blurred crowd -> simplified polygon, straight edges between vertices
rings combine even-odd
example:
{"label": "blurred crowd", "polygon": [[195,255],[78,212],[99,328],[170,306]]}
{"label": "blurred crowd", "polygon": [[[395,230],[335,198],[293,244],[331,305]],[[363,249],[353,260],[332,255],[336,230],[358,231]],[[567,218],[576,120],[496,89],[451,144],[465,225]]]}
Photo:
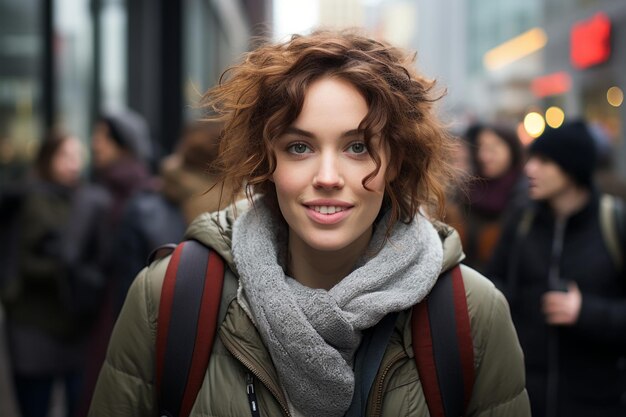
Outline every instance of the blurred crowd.
{"label": "blurred crowd", "polygon": [[527,388],[531,402],[533,416],[557,416],[622,415],[626,407],[626,336],[626,281],[624,277],[624,250],[626,243],[625,214],[622,201],[626,194],[626,182],[612,170],[612,153],[600,128],[581,120],[571,120],[556,128],[549,128],[527,146],[523,146],[513,128],[500,125],[474,124],[456,140],[455,161],[460,170],[459,183],[450,190],[447,220],[460,234],[466,256],[465,263],[487,276],[506,296],[525,357]]}
{"label": "blurred crowd", "polygon": [[[187,225],[201,212],[219,210],[223,187],[216,185],[212,162],[216,157],[222,125],[215,122],[197,122],[185,127],[172,154],[156,161],[146,120],[131,110],[102,114],[93,127],[91,140],[84,141],[70,133],[53,130],[42,140],[28,179],[0,190],[0,333],[0,412],[2,416],[47,416],[54,387],[62,386],[64,408],[68,416],[85,415],[114,322],[130,285],[154,248],[182,240]],[[528,146],[524,146],[513,127],[503,124],[475,123],[456,135],[453,159],[457,169],[457,180],[449,190],[445,221],[456,228],[463,242],[466,264],[488,276],[507,296],[526,359],[528,387],[535,415],[595,415],[593,409],[580,409],[572,399],[581,396],[610,407],[623,391],[625,380],[626,291],[623,277],[624,217],[621,198],[626,196],[626,183],[612,171],[611,150],[601,132],[580,119],[555,129],[549,128]]]}
{"label": "blurred crowd", "polygon": [[163,157],[155,164],[151,137],[144,117],[130,110],[102,114],[94,125],[89,149],[73,134],[57,130],[51,132],[42,140],[28,177],[0,190],[0,365],[0,416],[46,416],[61,392],[63,398],[59,415],[77,416],[86,414],[90,399],[105,353],[109,336],[128,289],[137,272],[143,268],[151,251],[164,244],[180,242],[191,220],[203,211],[213,211],[219,208],[219,195],[225,190],[217,185],[211,163],[217,152],[221,127],[217,122],[195,122],[185,127],[172,154]]}

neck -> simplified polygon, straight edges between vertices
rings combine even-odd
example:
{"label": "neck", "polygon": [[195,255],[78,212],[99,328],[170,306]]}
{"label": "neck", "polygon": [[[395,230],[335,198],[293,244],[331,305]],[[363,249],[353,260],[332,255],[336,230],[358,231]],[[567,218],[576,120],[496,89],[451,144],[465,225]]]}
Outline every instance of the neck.
{"label": "neck", "polygon": [[289,253],[288,266],[288,273],[301,284],[308,287],[329,290],[333,287],[351,272],[359,258],[367,249],[372,233],[371,228],[351,244],[339,250],[329,251],[316,250],[310,247],[290,230],[288,249]]}
{"label": "neck", "polygon": [[590,196],[590,191],[587,189],[573,185],[549,200],[549,204],[551,207],[557,218],[566,218],[583,208],[589,200]]}

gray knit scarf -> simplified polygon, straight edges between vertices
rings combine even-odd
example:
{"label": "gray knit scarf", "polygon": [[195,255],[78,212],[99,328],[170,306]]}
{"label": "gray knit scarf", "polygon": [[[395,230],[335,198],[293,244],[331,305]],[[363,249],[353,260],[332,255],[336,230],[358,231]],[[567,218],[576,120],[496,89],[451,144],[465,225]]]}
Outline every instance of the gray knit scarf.
{"label": "gray knit scarf", "polygon": [[[437,279],[442,263],[442,244],[433,226],[420,215],[410,224],[397,223],[394,227],[390,239],[374,257],[364,255],[358,262],[353,271],[329,291],[305,287],[284,273],[287,243],[287,228],[282,219],[277,219],[260,198],[254,207],[239,218],[233,226],[233,253],[240,280],[261,336],[270,353],[291,406],[305,416],[343,417],[351,402],[355,384],[352,366],[353,358],[361,340],[362,330],[372,327],[387,314],[407,309],[421,300],[428,294]],[[383,216],[374,233],[366,253],[375,253],[384,238],[387,216]]]}

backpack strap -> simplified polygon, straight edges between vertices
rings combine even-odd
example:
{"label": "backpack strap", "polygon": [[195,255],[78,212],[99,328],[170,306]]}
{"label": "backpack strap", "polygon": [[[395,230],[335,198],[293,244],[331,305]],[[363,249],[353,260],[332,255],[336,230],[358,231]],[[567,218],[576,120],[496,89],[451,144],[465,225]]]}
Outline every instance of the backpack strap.
{"label": "backpack strap", "polygon": [[412,339],[414,354],[426,401],[431,417],[453,417],[464,416],[473,390],[474,378],[474,353],[465,291],[460,266],[458,265],[440,276],[427,298],[413,308],[412,319]]}
{"label": "backpack strap", "polygon": [[176,417],[188,417],[202,384],[209,360],[216,332],[224,277],[224,262],[219,255],[197,241],[189,240],[178,245],[174,251],[167,268],[162,288],[157,326],[156,349],[156,383],[161,416]]}
{"label": "backpack strap", "polygon": [[382,318],[379,323],[373,327],[364,331],[361,343],[356,353],[354,363],[355,387],[351,405],[344,416],[349,417],[360,417],[365,415],[369,393],[381,364],[383,357],[396,324],[398,313],[391,313]]}
{"label": "backpack strap", "polygon": [[603,237],[615,266],[621,271],[623,268],[623,251],[622,244],[624,236],[624,219],[623,221],[624,212],[623,201],[609,194],[603,194],[600,198],[600,224]]}

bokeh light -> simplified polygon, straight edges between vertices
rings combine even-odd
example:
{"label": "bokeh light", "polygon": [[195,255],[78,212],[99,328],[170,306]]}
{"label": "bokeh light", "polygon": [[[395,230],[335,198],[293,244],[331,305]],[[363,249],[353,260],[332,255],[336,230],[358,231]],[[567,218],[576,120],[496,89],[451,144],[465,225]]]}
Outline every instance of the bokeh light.
{"label": "bokeh light", "polygon": [[619,107],[623,103],[624,97],[624,95],[623,90],[616,86],[612,86],[614,87],[609,88],[607,92],[607,100],[611,106],[615,107]]}
{"label": "bokeh light", "polygon": [[553,128],[558,128],[563,124],[565,117],[564,111],[560,107],[552,106],[547,109],[545,113],[545,118],[547,125]]}
{"label": "bokeh light", "polygon": [[542,115],[537,112],[530,112],[525,116],[523,121],[524,127],[526,131],[531,137],[536,138],[542,134],[545,129],[545,121]]}

